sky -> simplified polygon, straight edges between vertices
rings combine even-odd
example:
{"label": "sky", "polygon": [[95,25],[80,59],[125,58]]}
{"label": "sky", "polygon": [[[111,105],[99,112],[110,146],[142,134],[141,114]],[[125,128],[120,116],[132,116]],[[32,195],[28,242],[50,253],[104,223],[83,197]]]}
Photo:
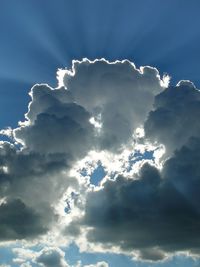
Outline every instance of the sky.
{"label": "sky", "polygon": [[200,152],[200,127],[198,120],[200,113],[200,82],[199,78],[200,44],[199,16],[200,4],[198,0],[151,0],[147,1],[125,0],[45,0],[41,1],[29,0],[1,0],[0,7],[0,131],[1,136],[0,149],[0,267],[172,267],[200,267],[200,246],[199,225],[200,215],[199,202],[200,170],[199,166]]}

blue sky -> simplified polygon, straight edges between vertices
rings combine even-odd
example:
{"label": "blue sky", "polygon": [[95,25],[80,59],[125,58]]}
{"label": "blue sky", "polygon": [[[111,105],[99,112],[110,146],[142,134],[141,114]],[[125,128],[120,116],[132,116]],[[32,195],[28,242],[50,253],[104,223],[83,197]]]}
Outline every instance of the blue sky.
{"label": "blue sky", "polygon": [[[67,195],[70,210],[74,204],[81,211],[75,195],[80,195],[80,201],[86,201],[84,218],[75,221],[74,226],[82,229],[86,226],[94,226],[95,232],[88,231],[88,243],[95,241],[105,244],[104,235],[110,228],[105,222],[113,219],[108,216],[112,207],[105,208],[104,197],[109,199],[112,188],[107,179],[113,175],[135,175],[134,170],[140,169],[138,176],[145,185],[144,168],[136,164],[147,160],[147,170],[150,180],[152,171],[159,172],[159,181],[155,181],[157,187],[165,177],[164,194],[168,191],[168,186],[172,184],[179,194],[170,191],[176,204],[174,218],[166,219],[169,223],[173,222],[172,232],[175,231],[176,219],[180,223],[183,217],[182,210],[186,209],[191,219],[200,218],[197,204],[199,200],[197,191],[199,171],[198,166],[199,128],[198,124],[199,108],[199,97],[195,89],[200,87],[199,71],[200,49],[200,4],[199,0],[151,0],[147,1],[125,0],[37,0],[1,0],[0,8],[0,130],[9,127],[15,129],[20,121],[24,121],[24,115],[28,110],[28,103],[31,101],[27,118],[31,124],[25,124],[12,132],[12,140],[19,142],[14,149],[5,143],[0,154],[1,176],[2,184],[1,201],[8,201],[0,205],[4,214],[0,218],[0,241],[12,240],[8,234],[15,232],[14,239],[29,239],[44,230],[37,219],[44,210],[48,214],[42,223],[50,227],[55,215],[50,209],[54,197],[60,200],[61,188],[57,189],[60,182],[68,189],[72,187],[74,191]],[[200,267],[200,260],[184,256],[175,256],[162,262],[137,261],[121,253],[80,252],[77,245],[60,246],[66,254],[65,259],[69,266],[84,267],[104,261],[111,267],[173,267]],[[195,239],[195,230],[187,245],[177,237],[173,244],[162,241],[163,235],[158,235],[151,243],[162,253],[173,253],[182,250],[196,252],[200,245]],[[78,61],[74,77],[66,71],[63,80],[63,85],[71,90],[72,96],[65,92],[54,93],[47,85],[34,87],[31,97],[28,93],[34,85],[44,83],[54,88],[58,85],[56,73],[59,68],[71,69],[73,59]],[[2,243],[0,250],[0,264],[24,267],[29,266],[13,261],[16,256],[12,249],[20,246],[15,244],[8,248]],[[141,125],[145,129],[146,139],[152,143],[151,148],[142,138],[135,141],[140,147],[141,151],[129,147],[131,132]],[[195,84],[183,83],[175,88],[182,87],[183,95],[180,97],[178,90],[174,94],[171,88],[162,84],[162,77],[167,74],[171,77],[170,85],[174,86],[181,80],[190,80]],[[124,249],[138,249],[140,256],[146,253],[146,244],[136,246],[124,239],[127,234],[124,228],[121,233],[122,239],[114,242],[124,242]],[[161,143],[166,149],[164,157],[158,157],[163,167],[163,171],[155,164],[155,170],[151,170],[152,154],[160,149]],[[81,169],[87,168],[87,173],[81,176],[79,167],[74,164],[96,149],[101,152],[107,151],[105,155],[92,156],[81,164]],[[122,178],[119,182],[119,199],[116,205],[126,205],[128,211],[132,209],[121,197],[120,183],[138,192],[133,183]],[[41,254],[34,254],[31,265],[49,267],[43,257],[42,248],[35,246],[32,251],[41,250]],[[72,181],[66,182],[63,176],[63,171],[69,174],[70,169],[80,174],[78,190]],[[144,88],[148,84],[152,91],[152,96],[144,91],[133,96],[129,90],[129,82],[138,88]],[[105,61],[94,63],[90,61],[103,58],[111,62],[127,59],[135,64],[134,68],[126,63],[115,63],[114,67]],[[11,222],[27,216],[27,226],[18,232],[18,223],[13,226]],[[143,191],[144,198],[130,198],[142,206],[148,199],[150,193]],[[93,124],[89,124],[90,115],[104,127],[100,134]],[[98,186],[103,178],[105,187],[100,193],[90,192],[92,186]],[[128,92],[126,98],[121,94],[115,95],[113,88],[123,88],[123,83]],[[150,66],[158,69],[159,75],[149,67],[143,72],[138,72],[139,66]],[[110,87],[110,94],[98,93],[100,86],[104,89]],[[31,201],[28,196],[30,190],[30,198],[41,198],[42,204],[40,209],[36,200]],[[108,243],[113,245],[115,232],[108,236]],[[161,207],[167,207],[171,211],[171,203],[163,201]],[[131,70],[136,78],[125,81]],[[90,220],[94,207],[97,213],[96,219]],[[188,229],[180,227],[187,239],[189,233]],[[46,190],[47,205],[40,190]],[[87,63],[94,78],[91,83]],[[59,182],[53,182],[58,172],[60,176]],[[85,86],[87,91],[83,93],[79,89]],[[14,213],[9,211],[11,206],[12,211],[16,208],[19,212]],[[191,176],[192,186],[186,179]],[[84,58],[89,58],[89,62],[80,61]],[[81,196],[84,188],[88,194]],[[93,196],[94,200],[93,206],[89,203]],[[138,231],[145,231],[136,224]],[[22,231],[34,231],[30,235]],[[1,140],[8,140],[8,137],[2,136]],[[92,86],[97,86],[93,95]],[[126,162],[126,157],[128,149],[130,153]],[[62,262],[62,251],[58,253]],[[67,266],[60,262],[58,267]],[[41,176],[45,180],[39,184]],[[115,157],[111,158],[109,153],[113,153]],[[189,158],[183,156],[186,151]],[[24,148],[19,153],[19,146]],[[137,107],[130,111],[132,105]],[[126,147],[127,151],[119,149]],[[178,162],[184,162],[184,167]],[[179,175],[183,177],[180,183]],[[82,265],[77,266],[79,260]]]}
{"label": "blue sky", "polygon": [[189,79],[199,86],[199,57],[200,35],[198,27],[200,22],[199,13],[200,4],[198,0],[185,1],[179,0],[169,0],[165,1],[153,0],[149,1],[121,0],[110,1],[102,0],[82,0],[36,1],[30,0],[10,1],[2,0],[0,12],[0,30],[1,34],[0,51],[0,80],[1,100],[0,111],[5,115],[1,117],[0,126],[16,125],[16,121],[23,119],[23,115],[27,108],[29,100],[27,94],[34,83],[46,82],[52,85],[56,85],[55,73],[58,68],[71,66],[71,59],[81,59],[85,57],[92,59],[104,57],[112,61],[118,59],[128,58],[138,66],[149,65],[157,67],[161,73],[166,72],[171,76],[174,83],[182,79]]}

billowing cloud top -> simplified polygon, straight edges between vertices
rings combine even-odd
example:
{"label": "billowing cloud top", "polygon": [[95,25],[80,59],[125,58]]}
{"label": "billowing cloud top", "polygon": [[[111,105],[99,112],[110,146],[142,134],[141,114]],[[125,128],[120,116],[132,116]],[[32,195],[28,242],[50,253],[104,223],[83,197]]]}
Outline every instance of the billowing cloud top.
{"label": "billowing cloud top", "polygon": [[[199,221],[200,171],[199,167],[200,151],[200,127],[198,121],[200,113],[200,94],[191,81],[181,81],[175,86],[169,86],[169,76],[161,77],[157,69],[148,66],[137,69],[135,65],[127,60],[110,63],[104,59],[92,61],[85,59],[81,61],[74,61],[71,70],[58,70],[59,87],[53,88],[45,84],[35,85],[30,92],[31,100],[24,122],[20,122],[18,129],[2,130],[1,133],[9,136],[10,142],[2,141],[0,145],[0,241],[25,240],[29,242],[46,242],[57,245],[75,241],[83,250],[89,249],[95,251],[109,250],[126,253],[150,260],[160,260],[169,255],[180,251],[199,255]],[[34,261],[43,266],[63,266],[68,266],[60,249],[45,248],[41,253],[34,256]],[[91,175],[100,163],[105,173],[103,180],[98,185],[90,184]],[[96,266],[107,266],[107,263],[101,262]],[[160,153],[163,146],[165,154]]]}

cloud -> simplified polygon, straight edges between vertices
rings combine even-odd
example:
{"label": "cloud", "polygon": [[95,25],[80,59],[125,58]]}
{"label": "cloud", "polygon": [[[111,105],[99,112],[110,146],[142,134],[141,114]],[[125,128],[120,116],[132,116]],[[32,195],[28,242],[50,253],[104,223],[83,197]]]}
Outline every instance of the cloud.
{"label": "cloud", "polygon": [[32,267],[30,263],[28,262],[24,263],[23,263],[19,266],[22,267]]}
{"label": "cloud", "polygon": [[104,261],[100,262],[99,262],[95,264],[84,265],[83,267],[109,267],[108,263],[107,263]]}
{"label": "cloud", "polygon": [[64,251],[59,248],[55,247],[44,247],[43,249],[38,252],[34,250],[21,248],[17,248],[13,249],[14,254],[18,255],[16,256],[18,257],[13,260],[14,263],[21,263],[21,267],[29,266],[33,266],[54,267],[69,267],[65,259],[65,255]]}
{"label": "cloud", "polygon": [[130,178],[119,176],[114,180],[106,181],[103,188],[88,194],[85,211],[85,215],[81,223],[91,228],[88,233],[88,238],[89,242],[102,243],[106,245],[118,246],[125,251],[139,251],[140,257],[150,260],[161,260],[168,254],[180,251],[192,251],[199,248],[200,244],[199,228],[200,212],[199,208],[200,194],[199,166],[200,152],[200,138],[191,138],[188,143],[179,150],[177,150],[173,156],[165,162],[162,170],[158,170],[155,166],[152,166],[147,163],[143,165],[138,176]]}
{"label": "cloud", "polygon": [[21,200],[17,199],[2,204],[0,207],[0,240],[7,240],[20,239],[32,237],[36,236],[45,232],[46,232],[48,224],[42,220],[42,218],[40,214],[38,214],[32,209],[26,206]]}
{"label": "cloud", "polygon": [[[33,266],[54,267],[66,267],[73,266],[68,264],[65,258],[65,252],[59,248],[57,247],[44,247],[43,249],[38,252],[34,250],[21,248],[15,248],[13,249],[13,253],[18,256],[12,261],[16,264],[20,264],[21,263],[20,267],[29,267]],[[109,267],[108,263],[104,261],[98,262],[94,264],[84,265],[79,261],[72,267]]]}
{"label": "cloud", "polygon": [[37,254],[38,253],[30,249],[21,247],[16,247],[18,248],[13,248],[12,251],[16,256],[17,257],[13,259],[14,264],[15,263],[22,263],[22,265],[26,266],[26,265],[30,266],[30,261],[32,261],[36,256]]}
{"label": "cloud", "polygon": [[[180,81],[176,87],[168,85],[169,80],[168,76],[161,78],[157,69],[148,66],[137,69],[135,65],[127,60],[110,63],[104,59],[92,61],[85,59],[81,61],[74,61],[71,70],[67,69],[58,72],[60,88],[52,88],[46,84],[36,85],[30,91],[31,100],[24,122],[20,122],[18,128],[0,131],[10,138],[10,142],[0,142],[0,234],[2,241],[21,239],[28,241],[36,240],[40,241],[51,236],[52,242],[68,243],[74,238],[78,245],[81,240],[95,249],[101,248],[131,254],[136,253],[138,257],[154,261],[161,260],[172,253],[182,251],[194,253],[199,246],[199,191],[200,130],[198,120],[200,113],[200,93],[190,81]],[[64,252],[58,248],[46,247],[32,258],[41,266],[69,266],[64,258]],[[92,168],[100,163],[106,171],[106,175],[98,187],[91,185],[78,168],[79,162],[86,162]],[[162,144],[165,148],[165,155],[157,161],[152,158],[148,160],[146,154],[157,150]],[[110,171],[111,161],[101,159],[99,155],[104,155],[108,159],[120,159],[121,168]],[[108,266],[107,263],[101,262],[95,266]],[[137,137],[138,126],[142,134]],[[31,257],[25,264],[32,263]],[[112,162],[113,168],[118,165]],[[142,149],[138,150],[139,145]]]}
{"label": "cloud", "polygon": [[93,61],[92,62],[86,59],[82,61],[73,61],[72,71],[66,70],[65,76],[62,71],[61,79],[63,79],[63,83],[70,93],[74,101],[87,109],[95,120],[100,122],[102,126],[99,133],[98,140],[101,149],[117,150],[123,145],[130,141],[134,130],[138,127],[142,125],[148,113],[153,106],[154,96],[162,91],[165,87],[157,69],[148,66],[137,69],[134,64],[127,60],[110,63],[104,59]]}
{"label": "cloud", "polygon": [[197,121],[200,110],[200,94],[192,82],[186,81],[180,81],[176,87],[170,86],[156,95],[154,105],[145,116],[145,120],[140,121],[144,126],[145,133],[144,140],[158,145],[163,144],[166,152],[163,158],[162,169],[146,164],[140,169],[139,174],[131,177],[120,175],[114,180],[105,180],[101,189],[89,192],[86,198],[85,214],[77,223],[75,227],[88,227],[87,237],[88,241],[97,245],[102,244],[107,248],[120,247],[121,251],[127,252],[137,251],[140,258],[154,261],[163,259],[168,255],[175,252],[182,251],[193,253],[199,246],[198,222],[200,218],[198,205],[200,192],[199,189],[199,168],[200,130]]}
{"label": "cloud", "polygon": [[48,267],[69,267],[69,266],[66,262],[64,256],[65,258],[65,254],[61,249],[57,248],[44,248],[37,257],[36,256],[35,262],[41,265],[41,266]]}
{"label": "cloud", "polygon": [[145,124],[145,129],[146,137],[151,139],[153,141],[164,144],[166,148],[166,155],[172,154],[176,149],[180,149],[188,140],[191,137],[199,137],[200,130],[200,126],[196,119],[200,116],[200,94],[194,85],[194,84],[188,81],[181,81],[175,87],[171,86],[155,97],[154,110],[150,112],[147,120]]}
{"label": "cloud", "polygon": [[[1,188],[0,192],[1,200],[0,209],[1,213],[0,218],[0,224],[1,240],[12,240],[28,238],[43,234],[48,230],[50,225],[55,218],[55,216],[48,203],[48,199],[42,195],[42,189],[46,189],[47,185],[43,180],[41,183],[41,178],[49,175],[54,173],[63,166],[64,166],[63,159],[58,156],[57,158],[46,157],[36,154],[28,154],[17,151],[15,147],[5,141],[0,147],[0,182]],[[52,182],[49,178],[48,180],[53,186]]]}
{"label": "cloud", "polygon": [[35,85],[31,91],[32,101],[29,106],[29,110],[26,116],[27,120],[23,126],[15,129],[14,133],[16,139],[22,142],[25,147],[29,150],[37,152],[41,154],[54,153],[67,153],[73,160],[84,156],[94,143],[92,140],[93,136],[93,126],[89,121],[91,115],[82,107],[73,102],[69,103],[68,94],[67,90],[61,89],[54,90],[46,85]]}
{"label": "cloud", "polygon": [[[23,239],[40,236],[55,227],[60,219],[57,205],[64,196],[66,190],[70,187],[78,188],[78,182],[76,177],[72,178],[69,173],[73,165],[79,160],[83,158],[92,150],[100,151],[103,149],[117,151],[130,142],[135,128],[142,124],[153,104],[154,96],[163,90],[164,86],[158,72],[155,68],[147,67],[136,69],[133,63],[126,61],[110,63],[103,59],[92,62],[86,60],[73,62],[73,73],[66,70],[63,76],[63,87],[54,89],[45,84],[35,85],[30,92],[31,100],[24,122],[20,122],[17,129],[2,130],[1,134],[7,135],[12,142],[2,142],[0,148],[0,158],[1,184],[0,195],[2,202],[0,208],[4,213],[4,218],[0,221],[2,229],[6,229],[6,233],[2,235],[2,239],[7,240]],[[18,223],[17,218],[26,218]],[[17,205],[18,214],[14,211]],[[145,105],[141,104],[145,98]],[[98,122],[101,126],[97,129]]]}

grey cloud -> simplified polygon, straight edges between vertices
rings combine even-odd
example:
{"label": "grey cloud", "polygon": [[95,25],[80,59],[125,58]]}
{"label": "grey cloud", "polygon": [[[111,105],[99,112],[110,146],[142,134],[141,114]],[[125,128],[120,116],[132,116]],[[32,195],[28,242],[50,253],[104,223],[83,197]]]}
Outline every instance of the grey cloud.
{"label": "grey cloud", "polygon": [[[110,63],[103,59],[92,62],[88,60],[78,61],[74,61],[73,66],[73,74],[66,70],[63,82],[66,88],[62,88],[53,89],[47,85],[35,85],[32,89],[30,94],[32,98],[28,111],[26,115],[27,122],[23,125],[14,131],[14,137],[22,142],[29,150],[41,153],[48,153],[63,152],[67,153],[75,159],[83,157],[90,149],[110,149],[115,151],[120,149],[123,145],[130,141],[134,130],[143,124],[148,113],[152,108],[155,95],[162,91],[164,88],[162,81],[157,70],[151,67],[145,67],[138,69],[130,61],[119,61]],[[88,121],[93,116],[102,126],[98,133],[94,131],[94,126]],[[145,98],[145,106],[143,103]]]}
{"label": "grey cloud", "polygon": [[152,248],[152,247],[150,248],[143,248],[139,251],[139,255],[138,255],[140,259],[144,259],[145,260],[154,262],[158,261],[162,261],[166,256],[166,254],[161,250],[157,247]]}
{"label": "grey cloud", "polygon": [[[131,140],[134,128],[141,125],[152,106],[154,95],[163,90],[159,74],[156,69],[147,66],[139,70],[129,61],[109,63],[104,60],[99,60],[95,62],[83,61],[74,63],[74,76],[66,72],[64,79],[64,84],[67,88],[60,88],[54,89],[45,84],[36,85],[30,90],[31,101],[24,121],[18,128],[14,129],[12,137],[16,140],[21,142],[21,149],[6,142],[2,143],[0,149],[0,197],[6,199],[7,203],[13,203],[17,200],[24,204],[32,215],[37,214],[42,220],[47,231],[57,220],[57,214],[54,208],[63,195],[69,185],[77,186],[76,179],[69,178],[69,172],[73,164],[78,160],[87,155],[90,150],[106,149],[117,150],[124,144]],[[98,133],[89,121],[91,117],[101,120],[102,128]],[[23,220],[20,226],[23,232],[24,224]],[[78,235],[78,228],[74,228],[75,231]],[[146,102],[143,106],[143,98]],[[20,236],[25,238],[26,234]],[[26,235],[31,236],[31,232]]]}
{"label": "grey cloud", "polygon": [[44,154],[40,154],[35,152],[19,151],[12,145],[6,142],[0,145],[0,196],[4,203],[0,205],[0,210],[3,217],[0,216],[0,228],[2,232],[1,237],[2,240],[11,240],[28,238],[32,237],[35,238],[49,230],[53,224],[55,224],[57,220],[57,214],[54,209],[54,207],[67,189],[69,185],[76,186],[76,180],[71,178],[68,173],[69,168],[69,164],[67,155],[62,153]]}
{"label": "grey cloud", "polygon": [[36,213],[32,208],[26,206],[25,202],[24,204],[20,199],[14,199],[14,200],[1,204],[0,209],[0,240],[11,240],[28,238],[32,238],[38,235],[43,234],[47,231],[48,227],[48,226],[47,222],[43,220],[41,215]]}
{"label": "grey cloud", "polygon": [[[157,70],[148,66],[138,70],[130,61],[116,62],[111,64],[102,59],[92,62],[87,60],[80,62],[74,61],[73,72],[66,71],[63,82],[65,87],[53,89],[46,85],[37,85],[32,88],[31,93],[32,98],[26,117],[26,121],[14,130],[14,141],[21,141],[21,150],[7,142],[0,143],[0,197],[6,201],[0,204],[0,232],[2,232],[2,240],[11,240],[29,238],[34,238],[45,233],[57,222],[58,216],[54,208],[69,186],[78,187],[76,179],[70,178],[69,172],[74,163],[85,156],[91,150],[110,150],[114,152],[119,152],[121,147],[132,140],[133,131],[145,122],[145,138],[166,145],[167,155],[171,157],[164,163],[162,171],[153,166],[146,164],[141,168],[140,173],[131,179],[121,175],[114,181],[106,181],[103,188],[98,191],[88,193],[86,201],[85,214],[83,219],[66,226],[66,231],[70,232],[77,237],[82,231],[81,226],[88,226],[92,227],[87,236],[89,242],[98,242],[108,245],[117,245],[124,251],[138,250],[142,258],[153,260],[159,260],[165,257],[165,253],[183,250],[196,250],[200,245],[199,224],[200,216],[198,204],[200,194],[199,190],[200,130],[198,120],[200,113],[200,95],[191,82],[181,82],[175,87],[170,87],[165,90]],[[37,258],[37,263],[46,267],[55,266],[67,266],[62,251],[55,249],[45,249]],[[96,129],[89,121],[92,116],[102,125],[101,129]]]}
{"label": "grey cloud", "polygon": [[[22,263],[20,266],[21,267],[41,266],[46,267],[67,267],[72,266],[67,262],[64,251],[57,247],[45,247],[38,252],[34,250],[27,249],[21,248],[17,248],[13,249],[13,253],[17,256],[14,260],[15,263],[19,262]],[[104,261],[100,261],[96,263],[90,264],[82,264],[80,260],[75,264],[73,264],[73,267],[109,267],[108,263]]]}
{"label": "grey cloud", "polygon": [[[65,153],[69,155],[69,157],[76,159],[84,156],[94,143],[93,140],[93,125],[89,122],[90,114],[82,107],[74,103],[70,103],[64,102],[65,98],[65,94],[68,94],[67,90],[60,89],[54,90],[48,88],[48,87],[44,85],[41,87],[36,86],[32,88],[32,101],[29,107],[29,111],[26,116],[29,120],[29,125],[23,126],[15,130],[15,138],[21,140],[29,150],[38,152],[42,154],[53,153]],[[57,95],[53,92],[62,91],[63,100],[56,99]],[[40,88],[43,91],[42,96],[33,92],[40,92]],[[37,108],[39,104],[39,110]]]}
{"label": "grey cloud", "polygon": [[200,130],[198,120],[200,113],[200,93],[190,81],[182,81],[175,87],[169,87],[155,97],[154,109],[150,112],[145,123],[145,137],[152,141],[164,144],[166,149],[165,157],[168,157],[161,171],[152,166],[146,164],[142,167],[138,176],[132,178],[132,179],[120,176],[114,181],[106,181],[103,189],[89,193],[87,197],[85,218],[78,223],[88,226],[92,228],[88,233],[88,240],[91,242],[99,242],[106,245],[118,245],[123,250],[129,251],[138,250],[141,258],[155,261],[165,258],[166,253],[173,253],[177,251],[192,251],[197,250],[200,245],[199,240],[200,236],[198,231],[200,218],[199,201],[200,192],[199,175],[200,171],[199,166],[200,154]]}
{"label": "grey cloud", "polygon": [[[69,170],[75,161],[85,156],[94,143],[92,139],[94,126],[89,122],[90,114],[82,107],[74,103],[69,103],[69,99],[67,90],[62,88],[54,90],[46,85],[37,85],[32,88],[31,93],[32,100],[29,106],[29,110],[26,116],[27,122],[14,130],[14,138],[21,141],[23,149],[19,150],[14,146],[4,142],[0,150],[1,177],[2,185],[2,197],[6,197],[8,200],[18,198],[28,205],[36,212],[42,216],[43,222],[46,222],[46,230],[49,230],[57,221],[57,214],[54,208],[65,192],[68,186],[77,186],[77,180],[69,177]],[[21,228],[24,226],[22,221]]]}
{"label": "grey cloud", "polygon": [[182,195],[191,207],[191,210],[195,210],[198,215],[200,213],[200,209],[198,204],[200,201],[200,179],[199,175],[200,171],[200,167],[199,163],[200,159],[200,138],[193,137],[189,139],[187,143],[179,150],[178,149],[171,158],[166,161],[162,171],[163,179],[168,182],[169,181],[174,188]]}
{"label": "grey cloud", "polygon": [[40,253],[40,254],[35,260],[35,262],[45,267],[69,267],[69,266],[65,260],[64,256],[65,256],[64,252],[61,249],[57,248],[44,248]]}
{"label": "grey cloud", "polygon": [[47,109],[53,106],[61,104],[70,103],[74,101],[71,101],[70,93],[66,92],[65,88],[61,88],[58,90],[52,88],[46,84],[36,84],[31,90],[29,94],[31,97],[31,101],[29,104],[29,106],[27,114],[25,115],[27,119],[28,119],[32,122],[34,122],[38,114],[43,113]]}
{"label": "grey cloud", "polygon": [[161,172],[154,167],[146,164],[140,169],[140,174],[132,179],[120,176],[114,181],[107,181],[104,185],[103,189],[89,193],[87,200],[85,217],[82,223],[93,228],[88,232],[88,240],[91,242],[97,242],[108,245],[118,245],[122,250],[129,251],[136,250],[140,251],[140,256],[149,260],[160,260],[164,258],[166,253],[173,253],[179,251],[189,251],[199,248],[200,244],[199,226],[200,216],[200,211],[199,207],[200,195],[199,163],[200,157],[200,139],[196,138],[191,138],[189,142],[174,154],[170,159],[166,161]]}
{"label": "grey cloud", "polygon": [[[26,152],[17,150],[14,146],[8,143],[4,142],[0,147],[0,179],[1,189],[0,193],[1,197],[16,198],[24,198],[32,204],[38,199],[42,202],[43,197],[40,190],[44,190],[44,191],[52,194],[52,198],[56,194],[52,192],[54,191],[59,183],[61,183],[66,186],[68,182],[64,182],[64,177],[58,175],[63,169],[68,170],[69,167],[67,157],[65,154],[60,153],[43,155],[33,152],[26,153]],[[48,196],[49,195],[45,196],[47,203]],[[34,195],[33,192],[38,193],[38,195]],[[55,175],[57,178],[55,181]],[[26,193],[28,195],[25,197]],[[32,198],[29,197],[32,195]]]}
{"label": "grey cloud", "polygon": [[[26,116],[26,122],[18,128],[14,130],[14,139],[20,140],[22,144],[21,149],[7,142],[2,142],[0,146],[0,197],[6,199],[7,203],[15,203],[16,199],[29,208],[29,213],[19,210],[25,217],[18,226],[18,231],[24,233],[16,237],[20,239],[32,236],[35,238],[38,235],[42,234],[50,229],[52,225],[56,223],[58,215],[54,208],[65,192],[68,186],[77,186],[77,182],[75,178],[70,178],[69,171],[74,162],[87,154],[94,142],[92,140],[94,126],[89,122],[90,116],[88,112],[82,107],[74,103],[69,103],[69,99],[67,90],[62,88],[58,89],[52,89],[46,85],[37,85],[32,88],[31,92],[32,100],[29,106],[29,110]],[[29,227],[30,232],[25,232],[26,226],[26,221],[31,215],[32,212],[33,219],[36,213],[41,218],[43,230],[39,231],[31,232],[34,228]],[[8,234],[2,235],[2,239],[11,239],[15,240],[15,221],[13,225],[8,223]],[[10,212],[4,214],[8,221],[12,213],[12,209]],[[0,208],[5,207],[1,205]]]}
{"label": "grey cloud", "polygon": [[[144,67],[138,70],[130,61],[119,61],[114,63],[110,63],[104,60],[97,60],[94,62],[86,61],[74,61],[73,68],[73,75],[66,71],[63,82],[67,90],[63,88],[53,89],[46,85],[35,85],[32,89],[30,94],[32,98],[26,117],[30,124],[16,129],[14,133],[17,139],[21,139],[29,149],[45,153],[47,150],[53,152],[67,151],[77,157],[80,153],[80,157],[93,148],[106,149],[117,150],[123,145],[130,141],[134,130],[143,124],[148,113],[152,108],[154,96],[164,89],[161,79],[157,70],[151,67]],[[89,121],[92,116],[103,125],[97,136],[94,131],[93,126]],[[145,98],[145,106],[143,103]]]}
{"label": "grey cloud", "polygon": [[200,124],[198,123],[198,119],[200,115],[200,93],[191,82],[187,81],[182,81],[175,87],[171,86],[164,91],[160,94],[155,97],[154,110],[150,112],[147,120],[145,124],[145,129],[146,137],[163,144],[166,146],[166,155],[170,155],[175,149],[179,149],[187,142],[190,137],[199,137],[200,129]]}
{"label": "grey cloud", "polygon": [[142,125],[148,113],[151,109],[154,101],[154,96],[164,89],[161,85],[161,80],[158,72],[155,68],[145,67],[139,70],[129,61],[110,63],[104,60],[97,60],[93,63],[88,60],[80,62],[74,60],[73,73],[66,72],[64,79],[64,84],[73,97],[74,101],[85,108],[98,120],[100,116],[100,121],[102,124],[102,128],[98,137],[101,149],[110,149],[116,151],[123,145],[130,141],[133,133],[134,129]]}

